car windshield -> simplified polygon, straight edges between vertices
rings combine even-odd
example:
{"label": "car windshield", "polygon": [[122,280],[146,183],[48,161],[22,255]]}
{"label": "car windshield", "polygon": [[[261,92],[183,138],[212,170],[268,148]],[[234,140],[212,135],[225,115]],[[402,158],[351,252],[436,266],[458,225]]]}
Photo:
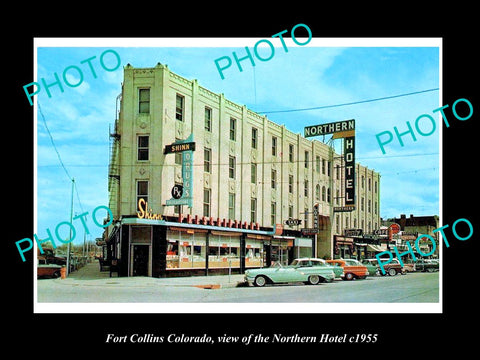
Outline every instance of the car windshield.
{"label": "car windshield", "polygon": [[272,268],[279,268],[283,267],[281,263],[279,262],[272,262],[270,266]]}

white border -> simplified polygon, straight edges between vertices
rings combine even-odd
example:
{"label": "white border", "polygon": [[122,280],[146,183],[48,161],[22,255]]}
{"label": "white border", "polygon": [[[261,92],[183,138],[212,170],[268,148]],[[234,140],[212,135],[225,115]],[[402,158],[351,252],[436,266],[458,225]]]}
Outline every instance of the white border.
{"label": "white border", "polygon": [[[34,313],[218,313],[443,313],[443,249],[440,245],[439,298],[438,303],[290,303],[183,303],[179,302],[159,303],[39,303],[37,297],[37,279],[36,262],[37,245],[34,240],[34,262],[33,266],[34,286]],[[37,78],[37,47],[223,47],[230,48],[234,47],[253,46],[254,42],[265,38],[34,38],[34,82]],[[317,38],[313,37],[309,43],[304,46],[311,47],[439,47],[439,104],[443,104],[442,99],[443,79],[442,74],[443,38]],[[443,126],[439,126],[440,146],[439,169],[440,167],[439,192],[439,223],[443,224],[442,199],[442,190],[443,186],[442,175],[443,144],[442,142]],[[34,161],[34,230],[37,234],[37,157],[35,150]],[[34,145],[37,150],[37,100],[35,96],[34,101]],[[290,37],[284,37],[287,47],[298,47]],[[277,38],[272,41],[277,48],[281,45]],[[305,42],[307,38],[298,38],[300,42]],[[439,124],[442,124],[441,114]],[[284,35],[290,36],[288,32]]]}

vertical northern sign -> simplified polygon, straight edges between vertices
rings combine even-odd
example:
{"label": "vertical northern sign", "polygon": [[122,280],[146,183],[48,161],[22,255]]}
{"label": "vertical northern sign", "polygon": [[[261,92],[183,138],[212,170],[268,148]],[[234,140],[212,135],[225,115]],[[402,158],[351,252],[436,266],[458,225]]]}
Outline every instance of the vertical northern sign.
{"label": "vertical northern sign", "polygon": [[340,207],[334,207],[334,211],[353,211],[355,208],[355,120],[353,119],[305,127],[304,130],[304,138],[329,134],[333,134],[332,139],[344,138],[344,141],[345,180],[344,178],[345,199],[344,206]]}
{"label": "vertical northern sign", "polygon": [[355,136],[344,138],[344,149],[345,171],[345,206],[355,206]]}

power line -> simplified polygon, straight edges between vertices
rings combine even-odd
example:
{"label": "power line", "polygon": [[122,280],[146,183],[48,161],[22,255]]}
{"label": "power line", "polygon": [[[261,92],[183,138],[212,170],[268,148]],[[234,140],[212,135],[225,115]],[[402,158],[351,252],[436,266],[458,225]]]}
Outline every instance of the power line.
{"label": "power line", "polygon": [[265,114],[293,112],[302,111],[316,110],[330,108],[345,106],[353,105],[377,101],[381,101],[396,98],[414,95],[429,92],[436,91],[440,88],[433,88],[419,91],[396,95],[378,98],[358,101],[346,103],[338,104],[307,108],[293,109],[284,110],[264,111],[256,111],[257,113],[261,113]]}
{"label": "power line", "polygon": [[53,138],[47,125],[45,118],[41,109],[40,102],[37,100],[38,109],[40,113],[44,123],[44,125],[50,138],[51,142],[56,153],[59,161],[65,172],[70,181],[72,181],[72,178],[68,172],[63,162],[57,149]]}

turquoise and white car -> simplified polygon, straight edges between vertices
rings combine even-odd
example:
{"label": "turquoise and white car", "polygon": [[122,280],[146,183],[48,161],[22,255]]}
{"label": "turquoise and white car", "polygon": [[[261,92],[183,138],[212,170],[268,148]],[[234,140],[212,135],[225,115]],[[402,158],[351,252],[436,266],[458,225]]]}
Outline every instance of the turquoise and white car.
{"label": "turquoise and white car", "polygon": [[289,283],[296,282],[303,282],[306,284],[315,285],[324,282],[332,282],[335,278],[335,273],[332,266],[325,264],[321,259],[309,258],[300,258],[294,260],[290,265],[284,266],[279,263],[276,263],[268,268],[253,269],[245,271],[245,281],[258,287],[261,287],[267,284]]}

